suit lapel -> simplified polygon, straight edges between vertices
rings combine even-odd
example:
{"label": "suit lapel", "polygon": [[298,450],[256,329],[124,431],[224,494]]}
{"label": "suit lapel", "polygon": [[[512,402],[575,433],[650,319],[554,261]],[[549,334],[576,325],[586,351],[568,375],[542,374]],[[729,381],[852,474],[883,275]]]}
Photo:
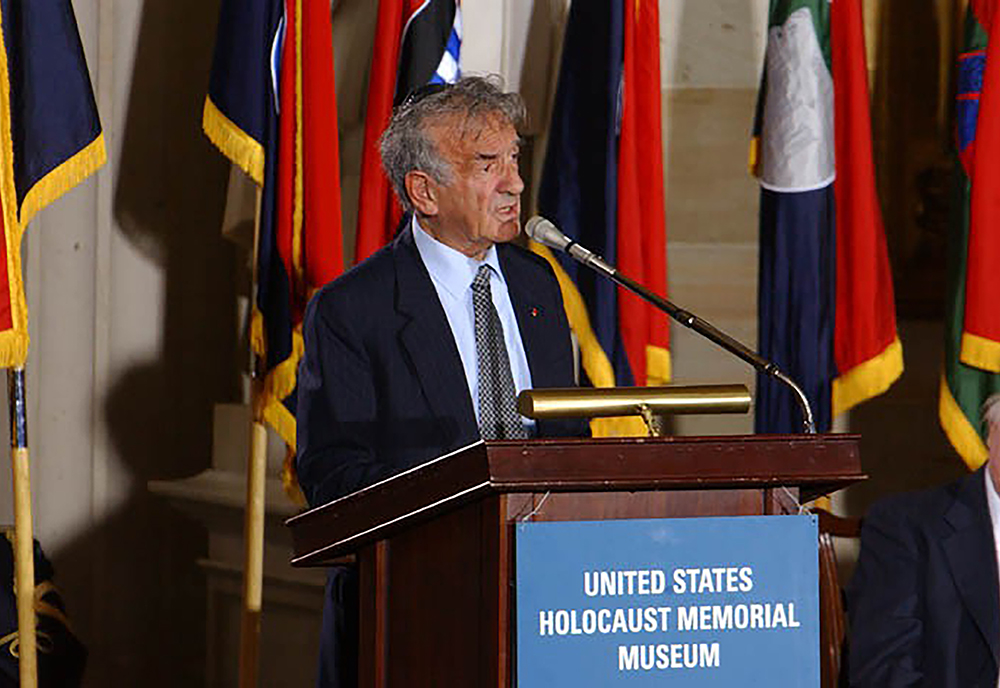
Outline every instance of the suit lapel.
{"label": "suit lapel", "polygon": [[551,316],[545,306],[529,288],[532,283],[530,276],[526,275],[521,261],[517,259],[510,248],[504,245],[498,245],[499,256],[508,290],[514,310],[532,379],[532,387],[537,388],[559,386],[558,370],[547,364],[551,358],[549,349],[552,341],[551,330]]}
{"label": "suit lapel", "polygon": [[997,565],[984,481],[983,468],[964,479],[960,484],[953,503],[943,517],[953,530],[942,542],[955,583],[967,611],[974,620],[989,646],[995,662],[1000,666],[1000,622],[997,617],[1000,606]]}
{"label": "suit lapel", "polygon": [[408,225],[395,241],[393,248],[398,290],[396,295],[397,309],[401,317],[399,332],[400,343],[412,362],[431,411],[435,418],[455,418],[462,433],[461,444],[479,440],[478,431],[464,370],[448,321],[426,269],[421,261],[412,237],[412,230]]}

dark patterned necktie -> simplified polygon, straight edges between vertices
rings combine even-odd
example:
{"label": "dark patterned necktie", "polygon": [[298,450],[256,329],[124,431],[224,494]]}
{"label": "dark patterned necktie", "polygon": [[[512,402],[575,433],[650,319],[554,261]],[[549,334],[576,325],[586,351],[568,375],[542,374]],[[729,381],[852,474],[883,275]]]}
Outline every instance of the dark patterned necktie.
{"label": "dark patterned necktie", "polygon": [[471,286],[473,296],[475,337],[478,373],[479,424],[483,439],[515,439],[527,437],[520,415],[516,412],[515,389],[501,324],[492,300],[490,284],[490,266],[482,264]]}

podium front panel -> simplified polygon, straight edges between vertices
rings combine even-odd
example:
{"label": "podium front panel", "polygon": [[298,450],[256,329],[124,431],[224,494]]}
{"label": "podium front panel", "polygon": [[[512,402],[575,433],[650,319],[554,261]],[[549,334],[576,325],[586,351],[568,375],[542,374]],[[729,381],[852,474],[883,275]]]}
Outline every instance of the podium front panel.
{"label": "podium front panel", "polygon": [[640,688],[665,685],[693,688],[706,686],[773,685],[820,688],[817,532],[815,515],[786,515],[518,523],[516,527],[516,675],[519,688]]}
{"label": "podium front panel", "polygon": [[750,516],[796,512],[800,489],[807,499],[862,479],[856,436],[754,437],[543,441],[479,443],[291,519],[298,565],[320,565],[331,557],[354,552],[358,559],[360,596],[360,685],[364,688],[462,686],[505,688],[513,684],[513,630],[514,528],[518,522],[676,518],[706,516]]}
{"label": "podium front panel", "polygon": [[609,493],[518,493],[495,496],[454,510],[383,540],[380,547],[369,547],[361,558],[361,600],[382,599],[381,613],[374,604],[362,605],[361,623],[362,641],[361,686],[511,686],[513,635],[510,612],[513,604],[514,561],[513,550],[515,524],[523,520],[556,521],[696,517],[710,513],[718,515],[758,515],[769,513],[763,490],[692,490]]}

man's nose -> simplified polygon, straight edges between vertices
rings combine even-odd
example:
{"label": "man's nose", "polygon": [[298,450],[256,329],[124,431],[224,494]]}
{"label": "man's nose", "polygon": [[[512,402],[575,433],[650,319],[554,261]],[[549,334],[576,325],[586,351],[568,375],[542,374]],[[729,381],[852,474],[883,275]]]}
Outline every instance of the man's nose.
{"label": "man's nose", "polygon": [[519,195],[524,189],[524,183],[519,172],[519,161],[516,159],[508,162],[504,167],[504,173],[501,182],[500,190],[510,194]]}

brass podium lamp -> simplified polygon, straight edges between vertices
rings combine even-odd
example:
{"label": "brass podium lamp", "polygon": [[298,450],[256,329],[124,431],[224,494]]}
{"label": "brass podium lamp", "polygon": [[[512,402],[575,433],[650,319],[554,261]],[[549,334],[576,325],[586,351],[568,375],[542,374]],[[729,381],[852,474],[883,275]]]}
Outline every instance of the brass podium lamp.
{"label": "brass podium lamp", "polygon": [[586,388],[550,388],[521,391],[517,401],[519,413],[532,419],[561,418],[587,418],[634,415],[640,415],[646,423],[650,436],[663,436],[663,416],[685,414],[746,413],[750,407],[751,399],[747,386],[740,384],[726,385],[702,385],[646,387]]}

